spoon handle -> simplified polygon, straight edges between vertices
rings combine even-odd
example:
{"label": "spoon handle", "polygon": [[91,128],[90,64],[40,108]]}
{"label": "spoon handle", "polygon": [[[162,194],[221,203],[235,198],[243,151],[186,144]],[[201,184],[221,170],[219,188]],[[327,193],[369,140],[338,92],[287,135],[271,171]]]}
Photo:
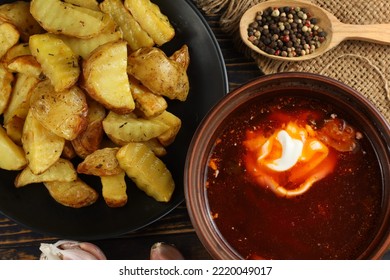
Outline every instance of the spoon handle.
{"label": "spoon handle", "polygon": [[359,25],[347,24],[339,23],[334,26],[333,40],[338,43],[344,40],[356,40],[365,41],[382,44],[390,44],[390,24],[375,24]]}

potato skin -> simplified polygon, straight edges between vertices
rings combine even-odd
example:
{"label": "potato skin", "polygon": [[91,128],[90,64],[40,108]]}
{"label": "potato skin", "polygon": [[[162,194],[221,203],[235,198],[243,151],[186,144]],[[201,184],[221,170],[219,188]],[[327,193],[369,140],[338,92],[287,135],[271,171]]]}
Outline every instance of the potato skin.
{"label": "potato skin", "polygon": [[181,101],[185,101],[189,91],[189,82],[185,67],[181,63],[167,57],[165,53],[160,49],[153,47],[149,48],[142,48],[130,54],[128,60],[127,72],[138,80],[151,91],[156,94],[165,96],[171,99],[177,99]]}
{"label": "potato skin", "polygon": [[88,121],[88,124],[85,130],[78,135],[71,143],[75,152],[80,158],[84,158],[88,155],[99,149],[104,133],[102,122],[106,115],[105,108],[99,103],[91,99],[87,99],[88,107],[88,113],[87,117]]}
{"label": "potato skin", "polygon": [[122,170],[119,165],[119,163],[116,158],[116,155],[119,149],[120,148],[103,148],[96,151],[86,157],[83,162],[80,163],[77,167],[77,172],[79,173],[97,176],[108,176],[117,175],[122,172]]}
{"label": "potato skin", "polygon": [[96,202],[99,196],[96,190],[91,187],[84,182],[80,179],[76,179],[75,181],[67,182],[61,182],[57,181],[49,182],[44,182],[45,187],[47,188],[51,196],[59,203],[65,206],[75,208],[79,208],[88,206]]}
{"label": "potato skin", "polygon": [[88,107],[85,94],[81,89],[76,86],[74,86],[68,90],[56,93],[49,80],[45,80],[37,84],[37,85],[33,90],[30,99],[30,109],[37,120],[45,127],[57,135],[67,140],[74,140],[81,132],[85,130],[88,124],[87,115],[88,111]]}

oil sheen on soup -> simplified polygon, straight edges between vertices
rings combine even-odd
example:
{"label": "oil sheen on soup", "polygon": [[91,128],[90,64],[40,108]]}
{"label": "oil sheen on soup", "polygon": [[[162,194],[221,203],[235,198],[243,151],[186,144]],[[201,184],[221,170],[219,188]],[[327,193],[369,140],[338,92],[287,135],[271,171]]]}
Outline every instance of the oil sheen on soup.
{"label": "oil sheen on soup", "polygon": [[207,194],[211,215],[218,229],[227,242],[245,259],[354,259],[359,257],[368,245],[378,229],[382,194],[382,183],[379,164],[372,146],[362,130],[333,106],[322,101],[295,96],[291,97],[279,97],[260,104],[254,102],[245,106],[230,116],[212,148],[207,169]]}

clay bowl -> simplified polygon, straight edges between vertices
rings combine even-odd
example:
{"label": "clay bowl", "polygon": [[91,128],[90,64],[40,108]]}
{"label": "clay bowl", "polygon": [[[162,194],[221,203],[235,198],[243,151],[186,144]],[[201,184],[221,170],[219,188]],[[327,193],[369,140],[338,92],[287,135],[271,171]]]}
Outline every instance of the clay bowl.
{"label": "clay bowl", "polygon": [[[216,259],[380,259],[390,247],[390,125],[373,105],[357,91],[331,78],[310,73],[280,73],[260,77],[234,90],[217,103],[203,120],[195,133],[187,154],[184,179],[186,202],[191,220],[199,238],[212,257]],[[314,182],[309,189],[295,196],[282,181],[264,179],[279,178],[265,172],[255,175],[247,161],[249,148],[244,144],[249,130],[265,134],[269,138],[276,126],[287,129],[286,124],[280,125],[287,118],[288,122],[299,123],[303,118],[318,136],[329,120],[342,119],[344,126],[354,127],[356,144],[352,150],[336,153],[334,169],[326,174],[324,178]],[[289,180],[293,169],[285,171]],[[325,169],[325,163],[321,161],[319,170]],[[335,151],[334,147],[329,147],[329,155]],[[261,123],[273,116],[267,125]],[[319,115],[312,112],[321,108]],[[327,120],[322,123],[320,119],[325,116]],[[270,184],[264,186],[264,180]],[[276,182],[278,187],[271,186]],[[287,114],[280,114],[279,110]]]}

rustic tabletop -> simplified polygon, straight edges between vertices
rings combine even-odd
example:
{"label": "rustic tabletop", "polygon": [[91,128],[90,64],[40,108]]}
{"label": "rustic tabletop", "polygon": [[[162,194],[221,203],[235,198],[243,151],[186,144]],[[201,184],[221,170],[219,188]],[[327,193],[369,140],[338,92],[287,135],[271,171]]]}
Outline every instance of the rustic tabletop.
{"label": "rustic tabletop", "polygon": [[[142,229],[109,239],[97,240],[91,241],[100,247],[105,253],[108,259],[120,260],[149,259],[149,254],[151,246],[157,242],[163,242],[173,244],[180,250],[186,259],[210,259],[211,257],[198,239],[189,217],[185,203],[184,201],[175,209],[161,219]],[[19,225],[0,214],[0,259],[6,260],[29,259],[39,259],[40,253],[39,247],[41,243],[55,243],[59,238],[55,236],[41,234]],[[220,15],[210,16],[203,15],[211,28],[220,46],[226,65],[230,90],[256,77],[263,74],[252,60],[245,57],[235,49],[232,39],[220,29],[219,22]],[[389,253],[383,258],[390,259]]]}

